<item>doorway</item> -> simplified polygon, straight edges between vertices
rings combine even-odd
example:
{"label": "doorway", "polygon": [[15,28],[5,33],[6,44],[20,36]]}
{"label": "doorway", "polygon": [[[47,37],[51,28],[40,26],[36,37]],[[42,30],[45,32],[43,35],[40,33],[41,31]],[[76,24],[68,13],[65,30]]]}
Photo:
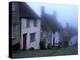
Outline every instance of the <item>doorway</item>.
{"label": "doorway", "polygon": [[55,47],[55,37],[53,37],[53,47]]}
{"label": "doorway", "polygon": [[27,40],[27,34],[23,34],[23,49],[26,49],[27,43],[26,45],[27,42],[26,38]]}

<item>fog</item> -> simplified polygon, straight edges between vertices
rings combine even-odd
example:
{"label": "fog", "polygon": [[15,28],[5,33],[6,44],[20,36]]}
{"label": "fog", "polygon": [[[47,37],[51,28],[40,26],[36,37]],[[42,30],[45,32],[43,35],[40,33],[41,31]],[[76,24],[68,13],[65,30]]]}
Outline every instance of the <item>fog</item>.
{"label": "fog", "polygon": [[41,16],[41,6],[44,6],[45,8],[45,12],[49,14],[53,15],[54,11],[56,11],[56,16],[58,20],[61,24],[64,28],[65,27],[67,23],[71,26],[77,28],[78,22],[78,7],[75,5],[63,5],[57,4],[43,3],[28,3],[29,6],[40,16]]}

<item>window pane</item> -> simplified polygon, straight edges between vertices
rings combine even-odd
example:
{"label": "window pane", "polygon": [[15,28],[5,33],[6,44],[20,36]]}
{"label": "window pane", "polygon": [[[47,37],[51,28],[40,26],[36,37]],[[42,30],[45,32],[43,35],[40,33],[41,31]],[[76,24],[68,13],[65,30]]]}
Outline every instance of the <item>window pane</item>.
{"label": "window pane", "polygon": [[31,33],[30,36],[30,42],[34,42],[35,40],[35,33]]}
{"label": "window pane", "polygon": [[23,29],[26,28],[26,19],[22,19],[21,21],[22,25],[21,23]]}
{"label": "window pane", "polygon": [[16,26],[12,26],[12,40],[15,40],[16,38]]}
{"label": "window pane", "polygon": [[12,3],[12,11],[15,11],[15,3]]}
{"label": "window pane", "polygon": [[36,28],[37,24],[37,20],[34,20],[34,25]]}
{"label": "window pane", "polygon": [[30,20],[26,20],[26,27],[30,27]]}

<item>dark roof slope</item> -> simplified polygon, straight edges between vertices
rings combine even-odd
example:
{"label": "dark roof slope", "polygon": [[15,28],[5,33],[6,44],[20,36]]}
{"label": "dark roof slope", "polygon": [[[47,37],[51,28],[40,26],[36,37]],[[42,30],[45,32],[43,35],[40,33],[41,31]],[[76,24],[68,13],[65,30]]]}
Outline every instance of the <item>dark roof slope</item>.
{"label": "dark roof slope", "polygon": [[54,16],[48,14],[44,14],[44,15],[41,20],[42,22],[42,24],[46,25],[48,27],[54,32],[58,31],[63,30],[63,29],[61,25]]}
{"label": "dark roof slope", "polygon": [[[20,2],[16,1],[18,2],[13,1],[9,3],[17,3],[18,4],[20,15],[19,13],[20,17],[24,17],[29,18],[39,19],[39,16],[33,11],[31,7],[29,7],[29,5],[24,2]],[[16,6],[16,5],[15,4],[15,6]]]}

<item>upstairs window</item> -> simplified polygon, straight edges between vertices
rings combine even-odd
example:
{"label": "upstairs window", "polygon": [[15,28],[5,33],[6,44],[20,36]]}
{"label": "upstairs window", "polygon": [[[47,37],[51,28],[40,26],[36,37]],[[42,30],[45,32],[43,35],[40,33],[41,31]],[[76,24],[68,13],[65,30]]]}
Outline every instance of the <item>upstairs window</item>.
{"label": "upstairs window", "polygon": [[34,20],[34,25],[36,28],[37,24],[37,20]]}
{"label": "upstairs window", "polygon": [[13,1],[12,6],[12,11],[16,11],[15,7],[15,3]]}
{"label": "upstairs window", "polygon": [[30,27],[30,20],[26,20],[26,27]]}

